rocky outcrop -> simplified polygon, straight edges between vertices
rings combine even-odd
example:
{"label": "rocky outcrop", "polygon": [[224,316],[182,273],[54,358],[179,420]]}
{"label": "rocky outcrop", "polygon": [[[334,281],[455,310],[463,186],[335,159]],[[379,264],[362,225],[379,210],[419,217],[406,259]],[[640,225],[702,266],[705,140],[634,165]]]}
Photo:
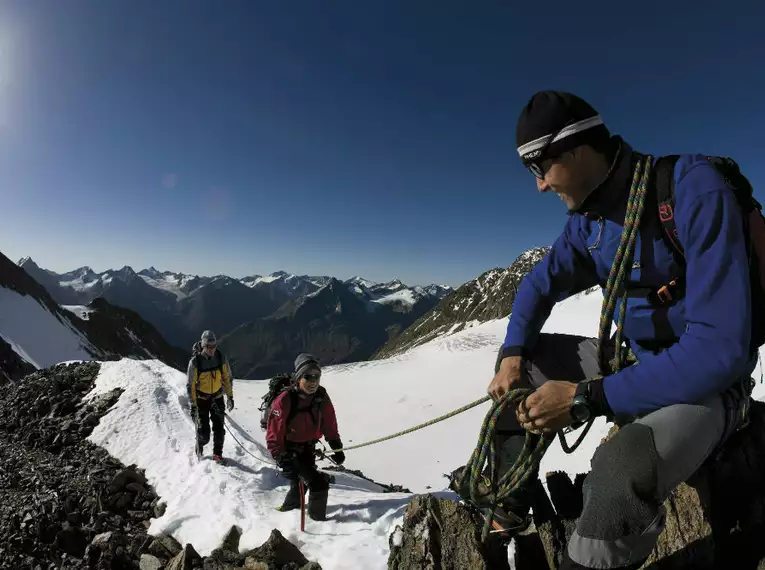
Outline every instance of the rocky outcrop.
{"label": "rocky outcrop", "polygon": [[113,305],[100,296],[87,306],[91,311],[86,320],[74,319],[75,324],[91,339],[97,339],[97,345],[102,353],[99,358],[103,360],[112,359],[119,359],[125,356],[142,359],[157,359],[178,370],[185,371],[188,363],[189,352],[169,344],[152,324],[143,319],[138,313],[129,309]]}
{"label": "rocky outcrop", "polygon": [[[652,555],[642,568],[653,569],[695,568],[700,569],[733,568],[744,570],[765,568],[765,506],[765,403],[755,401],[752,405],[749,424],[731,437],[720,455],[704,464],[687,482],[679,485],[665,502],[666,526]],[[546,476],[552,500],[535,509],[544,515],[535,514],[535,524],[551,568],[557,568],[566,542],[574,528],[581,509],[581,486],[585,477],[579,475],[573,483],[565,474],[556,472]],[[517,550],[519,570],[531,567],[522,565],[523,554]]]}
{"label": "rocky outcrop", "polygon": [[[709,460],[685,483],[679,485],[665,501],[666,525],[651,556],[642,567],[643,570],[702,569],[735,568],[739,570],[765,570],[765,485],[765,403],[754,401],[748,425],[732,436],[718,456]],[[403,528],[397,528],[391,536],[391,556],[388,568],[399,570],[419,568],[457,569],[486,567],[480,565],[486,558],[484,547],[475,539],[483,521],[477,520],[469,532],[469,514],[466,510],[456,525],[439,513],[457,511],[461,508],[455,501],[416,497],[406,511]],[[546,474],[547,492],[538,480],[533,501],[533,524],[515,539],[515,569],[520,570],[557,569],[582,509],[582,487],[586,474],[579,474],[572,480],[563,471]],[[455,555],[443,556],[440,551],[442,540],[432,538],[434,534],[449,537],[451,552],[459,552],[459,563]]]}
{"label": "rocky outcrop", "polygon": [[429,494],[416,496],[407,507],[404,517],[403,526],[397,526],[389,539],[390,551],[388,562],[388,570],[496,570],[509,569],[506,550],[498,540],[492,537],[485,545],[481,541],[481,517],[458,502],[439,499]]}
{"label": "rocky outcrop", "polygon": [[19,379],[25,375],[35,370],[33,366],[19,356],[13,349],[11,345],[0,337],[0,384],[7,381]]}
{"label": "rocky outcrop", "polygon": [[103,449],[87,441],[87,436],[120,397],[121,391],[115,390],[84,402],[82,397],[92,390],[100,365],[96,362],[61,365],[34,372],[21,380],[3,385],[4,396],[0,401],[0,537],[0,568],[35,570],[46,568],[89,570],[188,570],[201,567],[207,570],[258,569],[318,570],[318,564],[308,562],[298,549],[275,531],[263,546],[247,552],[238,553],[239,529],[233,528],[219,549],[202,558],[190,544],[182,545],[170,536],[149,536],[146,531],[152,519],[164,513],[164,505],[139,468],[122,464]]}
{"label": "rocky outcrop", "polygon": [[344,466],[331,465],[323,468],[324,471],[331,471],[349,473],[355,476],[380,486],[383,493],[407,493],[411,494],[411,490],[400,485],[391,483],[387,484],[380,483],[366,476],[361,470],[351,469]]}

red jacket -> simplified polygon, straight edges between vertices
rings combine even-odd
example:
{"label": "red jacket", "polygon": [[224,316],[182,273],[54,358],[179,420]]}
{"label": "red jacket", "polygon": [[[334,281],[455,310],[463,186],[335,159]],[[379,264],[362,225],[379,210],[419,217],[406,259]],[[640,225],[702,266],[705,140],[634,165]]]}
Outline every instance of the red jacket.
{"label": "red jacket", "polygon": [[302,443],[320,439],[323,435],[327,441],[339,438],[335,409],[327,393],[324,394],[321,409],[317,410],[313,402],[315,395],[310,396],[297,390],[297,413],[293,413],[288,426],[286,421],[290,416],[295,389],[290,389],[279,394],[272,404],[267,426],[266,439],[268,450],[274,458],[278,458],[285,450],[287,442]]}

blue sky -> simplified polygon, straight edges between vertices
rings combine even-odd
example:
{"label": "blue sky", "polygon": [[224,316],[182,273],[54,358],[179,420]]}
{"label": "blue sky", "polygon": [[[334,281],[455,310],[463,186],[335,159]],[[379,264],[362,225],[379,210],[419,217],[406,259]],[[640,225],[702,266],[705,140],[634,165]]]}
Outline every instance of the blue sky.
{"label": "blue sky", "polygon": [[597,108],[610,128],[645,153],[701,152],[735,157],[763,197],[765,186],[762,133],[764,121],[765,4],[747,1],[715,2],[641,2],[626,14],[612,2],[389,1],[132,1],[126,2],[9,0],[0,3],[0,250],[14,260],[29,254],[42,266],[62,272],[86,264],[98,271],[128,265],[210,275],[224,273],[235,277],[278,270],[346,278],[357,274],[380,281],[398,277],[410,284],[440,283],[457,285],[493,267],[509,265],[524,249],[552,243],[566,220],[564,205],[553,195],[540,195],[515,154],[515,122],[522,107],[536,90],[561,88],[581,95]]}

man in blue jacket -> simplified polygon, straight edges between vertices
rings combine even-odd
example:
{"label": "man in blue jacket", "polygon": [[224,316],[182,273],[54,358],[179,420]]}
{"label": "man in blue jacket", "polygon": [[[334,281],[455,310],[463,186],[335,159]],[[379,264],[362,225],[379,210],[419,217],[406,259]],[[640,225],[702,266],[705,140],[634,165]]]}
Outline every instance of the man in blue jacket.
{"label": "man in blue jacket", "polygon": [[[676,258],[662,231],[655,195],[648,194],[625,290],[628,294],[623,336],[638,362],[617,372],[599,369],[596,339],[540,332],[556,302],[597,285],[605,287],[621,238],[637,154],[621,137],[611,135],[596,111],[582,99],[570,93],[547,91],[535,94],[523,110],[517,125],[517,147],[523,163],[536,177],[539,192],[555,192],[569,209],[567,223],[548,254],[520,284],[489,392],[496,399],[515,387],[537,388],[518,408],[501,420],[498,433],[503,469],[512,465],[523,444],[526,431],[537,434],[555,432],[573,423],[572,412],[580,419],[608,416],[624,427],[596,451],[584,488],[584,508],[561,568],[639,568],[649,556],[664,525],[663,502],[673,488],[690,477],[741,424],[749,400],[750,376],[756,363],[756,347],[750,346],[752,319],[748,262],[741,210],[721,175],[700,155],[681,155],[674,169],[676,234],[685,251],[685,260]],[[505,521],[529,512],[530,486],[505,505]],[[658,297],[655,292],[675,279],[670,299]]]}

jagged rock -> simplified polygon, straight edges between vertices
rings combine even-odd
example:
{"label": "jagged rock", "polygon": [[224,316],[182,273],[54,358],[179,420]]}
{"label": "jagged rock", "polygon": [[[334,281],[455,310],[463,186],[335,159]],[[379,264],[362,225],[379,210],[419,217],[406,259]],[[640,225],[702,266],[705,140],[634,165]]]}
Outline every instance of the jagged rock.
{"label": "jagged rock", "polygon": [[157,504],[153,506],[154,512],[155,517],[158,518],[162,517],[165,513],[166,512],[167,504],[164,502],[158,502]]}
{"label": "jagged rock", "polygon": [[162,570],[162,562],[156,557],[150,554],[142,554],[140,560],[139,566],[140,570]]}
{"label": "jagged rock", "polygon": [[55,542],[56,546],[64,552],[73,556],[81,557],[84,553],[87,544],[87,540],[82,530],[76,527],[71,527],[60,530],[56,535]]}
{"label": "jagged rock", "polygon": [[186,544],[182,551],[177,554],[168,564],[164,570],[191,570],[196,562],[200,562],[202,559],[191,544]]}
{"label": "jagged rock", "polygon": [[109,491],[112,493],[116,493],[126,488],[128,484],[135,482],[141,484],[146,483],[146,480],[144,476],[138,473],[133,468],[128,468],[120,471],[114,476],[109,486]]}
{"label": "jagged rock", "polygon": [[309,562],[296,546],[286,539],[277,529],[273,529],[269,538],[264,544],[257,548],[243,554],[242,558],[246,565],[248,560],[251,566],[256,562],[266,563],[269,570],[272,565],[280,569],[289,564],[295,564],[298,569],[308,564]]}
{"label": "jagged rock", "polygon": [[148,552],[159,557],[174,557],[180,553],[183,549],[183,548],[176,540],[169,536],[165,535],[159,535],[151,542],[148,548]]}
{"label": "jagged rock", "polygon": [[[392,493],[394,492],[411,494],[412,491],[400,485],[392,484],[387,484],[380,483],[366,476],[361,470],[349,469],[343,466],[333,466],[335,465],[322,468],[326,471],[333,471],[346,473],[350,473],[358,477],[366,480],[382,487],[382,491],[385,493]],[[334,478],[330,481],[334,483]]]}
{"label": "jagged rock", "polygon": [[397,526],[389,539],[390,551],[387,565],[390,570],[489,570],[509,569],[506,550],[496,538],[490,537],[486,545],[482,544],[480,533],[483,522],[482,518],[457,502],[438,498],[428,494],[416,496],[407,507],[404,516],[403,527]]}
{"label": "jagged rock", "polygon": [[[679,485],[665,502],[666,525],[651,556],[642,568],[652,570],[731,568],[752,569],[765,567],[765,491],[762,483],[765,479],[765,403],[753,401],[749,425],[732,436],[719,456],[707,462],[685,483]],[[558,472],[546,475],[551,502],[544,493],[534,495],[534,520],[537,531],[537,541],[545,551],[549,568],[556,568],[581,511],[581,475],[572,483],[564,473]],[[516,544],[516,568],[520,570],[540,567],[529,565],[526,553],[540,546],[528,541]]]}
{"label": "jagged rock", "polygon": [[232,525],[223,540],[221,547],[223,549],[238,554],[239,550],[239,544],[241,536],[241,530],[237,525]]}

